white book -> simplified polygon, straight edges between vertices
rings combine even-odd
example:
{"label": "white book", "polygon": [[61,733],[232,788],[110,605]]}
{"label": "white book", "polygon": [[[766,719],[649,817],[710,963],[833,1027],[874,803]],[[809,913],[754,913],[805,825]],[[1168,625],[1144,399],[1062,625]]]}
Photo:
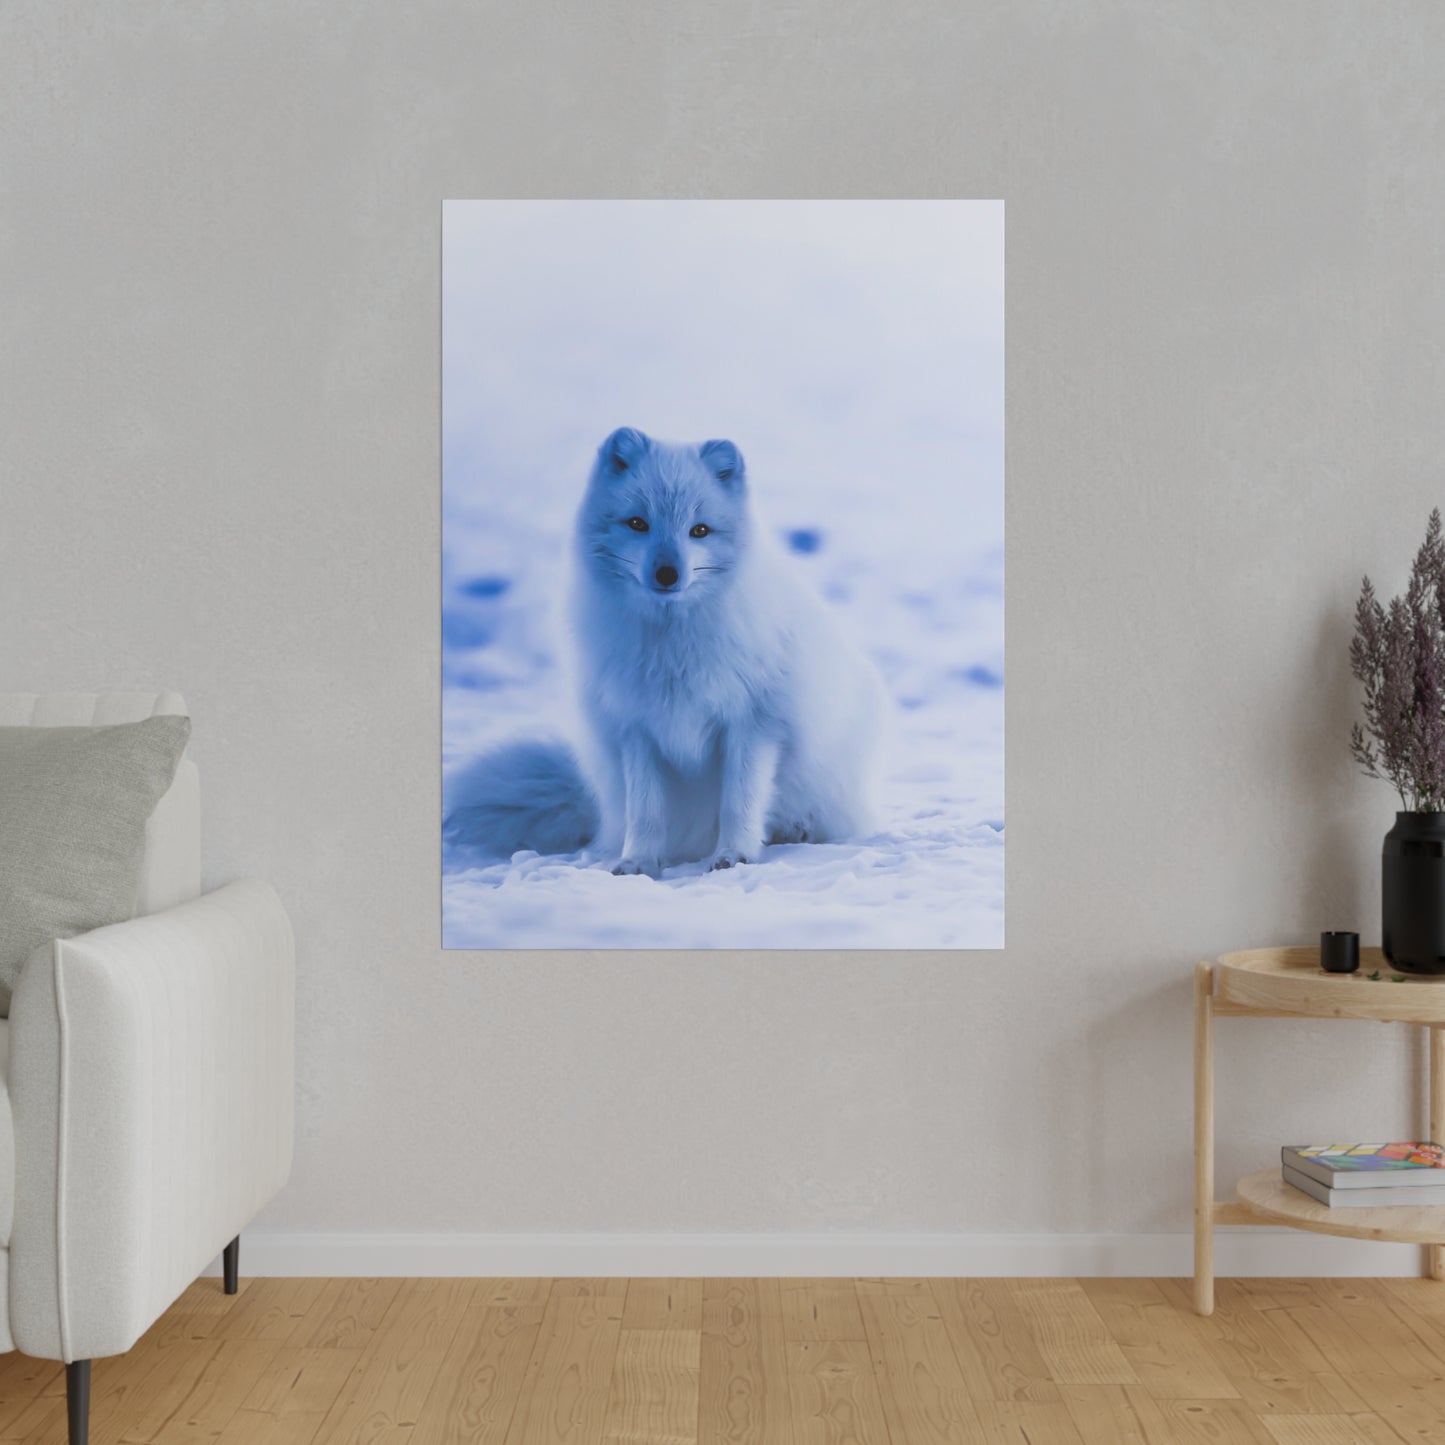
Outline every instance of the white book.
{"label": "white book", "polygon": [[1426,1207],[1445,1204],[1445,1183],[1424,1187],[1417,1185],[1346,1189],[1333,1189],[1287,1166],[1282,1171],[1285,1182],[1331,1208],[1369,1208],[1399,1206]]}

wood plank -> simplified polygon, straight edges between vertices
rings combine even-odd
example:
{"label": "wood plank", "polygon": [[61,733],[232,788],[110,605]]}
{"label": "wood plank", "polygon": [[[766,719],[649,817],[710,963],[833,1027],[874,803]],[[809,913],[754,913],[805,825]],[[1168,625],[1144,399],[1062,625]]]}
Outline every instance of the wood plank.
{"label": "wood plank", "polygon": [[1148,1279],[1090,1279],[1081,1282],[1084,1293],[1144,1387],[1158,1398],[1239,1398],[1239,1392],[1207,1350],[1203,1336],[1204,1318],[1178,1310]]}
{"label": "wood plank", "polygon": [[704,1281],[703,1324],[700,1359],[699,1408],[699,1438],[703,1445],[792,1445],[793,1439],[788,1390],[788,1368],[779,1284],[776,1280],[710,1279]]}
{"label": "wood plank", "polygon": [[[221,1280],[214,1278],[202,1278],[195,1281],[184,1290],[172,1306],[172,1310],[184,1313],[200,1315],[226,1315],[238,1310],[255,1282],[255,1278],[242,1275],[238,1282],[238,1292],[235,1296],[225,1294]],[[267,1288],[271,1281],[262,1287]]]}
{"label": "wood plank", "polygon": [[480,1302],[493,1305],[530,1305],[545,1306],[551,1293],[552,1280],[540,1278],[519,1278],[476,1280],[477,1297]]}
{"label": "wood plank", "polygon": [[1439,1282],[1422,1278],[1391,1277],[1372,1281],[1376,1288],[1398,1302],[1413,1313],[1440,1326],[1445,1326],[1445,1291],[1437,1287]]}
{"label": "wood plank", "polygon": [[703,1282],[700,1278],[687,1279],[647,1278],[632,1280],[628,1282],[622,1323],[623,1329],[702,1330]]}
{"label": "wood plank", "polygon": [[1445,1343],[1445,1332],[1429,1327],[1424,1320],[1395,1308],[1396,1299],[1370,1281],[1338,1279],[1322,1279],[1316,1282],[1321,1307],[1352,1328],[1364,1332],[1372,1347],[1388,1360],[1391,1368],[1400,1374],[1430,1376],[1438,1372],[1442,1361],[1441,1345]]}
{"label": "wood plank", "polygon": [[37,1397],[1,1438],[7,1441],[22,1441],[26,1445],[57,1445],[67,1439],[65,1396],[45,1395]]}
{"label": "wood plank", "polygon": [[247,1339],[271,1341],[278,1345],[287,1342],[311,1313],[326,1306],[339,1294],[344,1281],[315,1278],[286,1278],[254,1282],[236,1297],[236,1307],[228,1312],[215,1314],[208,1321],[208,1337],[218,1339]]}
{"label": "wood plank", "polygon": [[932,1281],[924,1278],[858,1278],[853,1281],[855,1292],[858,1296],[887,1294],[920,1297],[932,1297]]}
{"label": "wood plank", "polygon": [[793,1341],[846,1340],[863,1341],[866,1337],[855,1288],[851,1280],[817,1279],[813,1280],[780,1282],[785,1339]]}
{"label": "wood plank", "polygon": [[[1369,1280],[1365,1284],[1388,1311],[1425,1346],[1435,1360],[1445,1362],[1445,1301],[1440,1298],[1445,1292],[1435,1279],[1402,1279]],[[1414,1291],[1410,1286],[1420,1286]]]}
{"label": "wood plank", "polygon": [[[1339,1413],[1351,1410],[1367,1410],[1367,1404],[1356,1394],[1344,1392],[1330,1374],[1314,1372],[1274,1327],[1273,1312],[1253,1308],[1231,1280],[1218,1281],[1215,1313],[1206,1320],[1195,1317],[1210,1356],[1244,1401],[1257,1414]],[[1193,1308],[1190,1296],[1181,1281],[1158,1281],[1158,1290],[1182,1312]]]}
{"label": "wood plank", "polygon": [[795,1445],[885,1445],[889,1437],[870,1348],[865,1341],[801,1341],[788,1345],[788,1392]]}
{"label": "wood plank", "polygon": [[64,1365],[57,1361],[41,1360],[13,1352],[0,1357],[0,1439],[25,1438],[11,1434],[11,1427],[40,1397],[55,1393],[55,1385],[64,1390]]}
{"label": "wood plank", "polygon": [[[54,1375],[40,1369],[16,1371],[30,1375],[35,1383],[36,1393],[11,1415],[0,1435],[4,1441],[65,1441],[66,1435],[65,1370],[60,1364]],[[129,1371],[118,1369],[115,1362],[103,1360],[95,1362],[92,1384],[92,1401],[100,1399],[103,1392],[115,1392],[118,1386],[122,1386]],[[135,1367],[142,1374],[147,1366],[144,1360]],[[48,1365],[54,1362],[32,1361],[35,1366]]]}
{"label": "wood plank", "polygon": [[1241,1401],[1221,1400],[1155,1400],[1160,1423],[1150,1423],[1147,1429],[1151,1445],[1157,1440],[1162,1445],[1275,1445],[1273,1438],[1259,1419]]}
{"label": "wood plank", "polygon": [[994,1400],[990,1398],[975,1403],[985,1433],[983,1437],[993,1445],[1087,1445],[1062,1400],[1047,1402],[1027,1400]]}
{"label": "wood plank", "polygon": [[618,1344],[602,1438],[628,1445],[696,1445],[698,1437],[699,1400],[700,1330],[622,1329]]}
{"label": "wood plank", "polygon": [[1327,1302],[1322,1298],[1311,1298],[1309,1302],[1293,1304],[1286,1308],[1268,1312],[1270,1319],[1281,1332],[1288,1331],[1297,1351],[1303,1354],[1304,1342],[1313,1348],[1327,1371],[1350,1377],[1365,1373],[1396,1374],[1394,1361],[1379,1348],[1371,1335],[1359,1333],[1358,1326],[1348,1318],[1338,1302]]}
{"label": "wood plank", "polygon": [[515,1414],[544,1315],[543,1304],[492,1306],[484,1291],[480,1302],[474,1298],[455,1334],[414,1430],[415,1441],[445,1445],[502,1445]]}
{"label": "wood plank", "polygon": [[218,1337],[214,1334],[221,1317],[215,1314],[183,1312],[174,1309],[166,1312],[142,1337],[141,1343],[151,1344],[168,1343],[172,1344],[184,1342],[195,1343],[216,1342]]}
{"label": "wood plank", "polygon": [[549,1295],[564,1296],[625,1299],[630,1281],[625,1278],[583,1277],[554,1279]]}
{"label": "wood plank", "polygon": [[1080,1435],[1092,1445],[1160,1445],[1164,1438],[1161,1433],[1149,1434],[1146,1423],[1147,1418],[1159,1419],[1153,1399],[1140,1386],[1102,1385],[1061,1385],[1059,1389],[1062,1400]]}
{"label": "wood plank", "polygon": [[1263,1417],[1263,1424],[1278,1445],[1400,1445],[1400,1437],[1377,1416],[1371,1415],[1272,1415]]}
{"label": "wood plank", "polygon": [[1019,1307],[1055,1384],[1139,1384],[1137,1375],[1077,1281],[1032,1279],[1009,1281],[1008,1288]]}
{"label": "wood plank", "polygon": [[189,1396],[220,1347],[220,1342],[183,1339],[156,1351],[156,1362],[122,1406],[109,1411],[93,1425],[90,1434],[91,1445],[106,1445],[110,1441],[151,1442]]}
{"label": "wood plank", "polygon": [[273,1359],[279,1347],[269,1341],[224,1339],[217,1342],[199,1377],[168,1419],[154,1435],[148,1445],[184,1445],[213,1440],[232,1419]]}
{"label": "wood plank", "polygon": [[279,1347],[241,1407],[216,1438],[216,1445],[309,1445],[360,1358],[360,1350],[340,1347],[314,1347],[288,1345]]}
{"label": "wood plank", "polygon": [[401,1289],[402,1281],[395,1278],[350,1278],[337,1281],[329,1281],[320,1298],[298,1322],[286,1340],[289,1346],[307,1348],[361,1349],[369,1344]]}
{"label": "wood plank", "polygon": [[454,1279],[406,1280],[370,1343],[365,1347],[349,1382],[328,1412],[315,1437],[316,1445],[340,1445],[344,1442],[409,1441],[422,1408],[428,1398],[473,1291],[469,1281]]}
{"label": "wood plank", "polygon": [[1313,1280],[1281,1277],[1258,1278],[1242,1277],[1232,1281],[1234,1288],[1253,1307],[1261,1309],[1285,1308],[1292,1303],[1311,1303],[1316,1299]]}
{"label": "wood plank", "polygon": [[1438,1369],[1432,1378],[1409,1378],[1393,1374],[1370,1371],[1356,1372],[1349,1377],[1349,1384],[1365,1399],[1374,1414],[1387,1423],[1402,1439],[1412,1442],[1429,1442],[1433,1445],[1445,1445],[1445,1380]]}
{"label": "wood plank", "polygon": [[606,1416],[612,1374],[621,1326],[622,1297],[554,1294],[550,1298],[519,1406],[505,1440],[511,1445],[569,1445],[599,1441]]}
{"label": "wood plank", "polygon": [[931,1289],[973,1399],[1030,1400],[1047,1403],[1059,1401],[1059,1391],[1039,1350],[1022,1312],[1002,1279],[950,1280],[932,1280]]}
{"label": "wood plank", "polygon": [[860,1303],[891,1439],[913,1445],[969,1445],[980,1438],[982,1427],[931,1290],[925,1293],[878,1291],[860,1293]]}
{"label": "wood plank", "polygon": [[1298,1362],[1314,1377],[1324,1379],[1333,1373],[1333,1367],[1308,1334],[1299,1325],[1286,1305],[1270,1303],[1273,1299],[1282,1297],[1307,1305],[1313,1303],[1313,1296],[1290,1293],[1280,1297],[1264,1293],[1255,1281],[1226,1280],[1219,1282],[1220,1298],[1229,1300],[1241,1327],[1262,1334],[1271,1341],[1274,1350]]}

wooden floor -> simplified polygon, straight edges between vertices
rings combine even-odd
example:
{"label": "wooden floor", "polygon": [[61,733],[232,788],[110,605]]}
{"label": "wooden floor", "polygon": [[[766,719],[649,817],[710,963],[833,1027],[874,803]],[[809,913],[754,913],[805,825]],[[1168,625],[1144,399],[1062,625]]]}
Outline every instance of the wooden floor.
{"label": "wooden floor", "polygon": [[[248,1280],[229,1300],[214,1280],[199,1281],[127,1356],[95,1362],[92,1445],[205,1442],[236,1445],[310,1445],[314,1442],[680,1445],[923,1445],[1206,1442],[1210,1445],[1394,1445],[1445,1440],[1445,1285],[1419,1280],[1220,1281],[1216,1315],[1204,1320],[1191,1313],[1187,1282],[1171,1280],[348,1280]],[[12,1354],[0,1358],[0,1441],[61,1442],[65,1437],[62,1367]]]}

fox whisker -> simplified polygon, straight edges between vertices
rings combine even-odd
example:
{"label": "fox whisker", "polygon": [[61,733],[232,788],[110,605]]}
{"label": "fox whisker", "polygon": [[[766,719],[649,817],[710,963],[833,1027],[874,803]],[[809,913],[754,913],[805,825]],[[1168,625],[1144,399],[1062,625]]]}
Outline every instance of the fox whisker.
{"label": "fox whisker", "polygon": [[607,559],[615,563],[620,574],[638,581],[638,574],[628,559],[603,548],[599,547],[594,549],[594,556]]}

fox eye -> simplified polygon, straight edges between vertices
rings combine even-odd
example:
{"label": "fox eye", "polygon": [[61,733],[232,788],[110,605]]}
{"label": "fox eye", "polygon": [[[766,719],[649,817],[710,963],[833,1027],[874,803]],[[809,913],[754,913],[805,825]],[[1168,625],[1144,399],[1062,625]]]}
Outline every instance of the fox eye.
{"label": "fox eye", "polygon": [[698,523],[691,528],[689,535],[694,538],[702,538],[708,536],[711,529],[704,524]]}
{"label": "fox eye", "polygon": [[639,516],[634,516],[626,520],[626,525],[636,532],[645,533],[649,531],[649,526],[645,519]]}

